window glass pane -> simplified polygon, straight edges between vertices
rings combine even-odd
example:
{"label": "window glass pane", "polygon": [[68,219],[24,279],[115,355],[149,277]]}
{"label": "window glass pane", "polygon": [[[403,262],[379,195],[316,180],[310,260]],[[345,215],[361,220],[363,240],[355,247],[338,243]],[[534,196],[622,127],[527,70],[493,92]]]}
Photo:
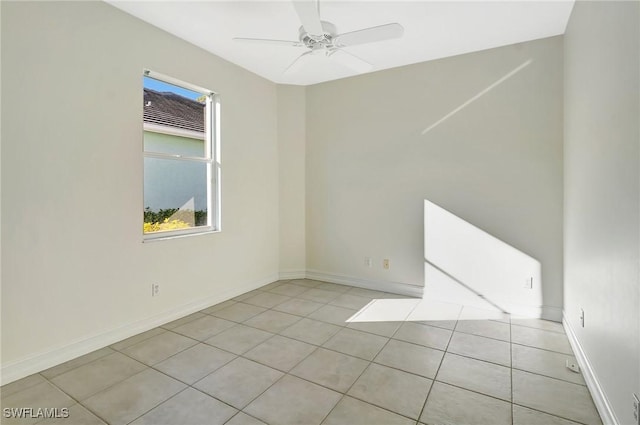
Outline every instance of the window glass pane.
{"label": "window glass pane", "polygon": [[143,80],[144,84],[144,105],[143,109],[144,127],[144,151],[151,152],[203,157],[205,153],[205,106],[207,95],[145,76]]}
{"label": "window glass pane", "polygon": [[146,157],[144,161],[144,232],[148,233],[160,231],[174,230],[207,225],[207,163],[180,160],[162,159]]}

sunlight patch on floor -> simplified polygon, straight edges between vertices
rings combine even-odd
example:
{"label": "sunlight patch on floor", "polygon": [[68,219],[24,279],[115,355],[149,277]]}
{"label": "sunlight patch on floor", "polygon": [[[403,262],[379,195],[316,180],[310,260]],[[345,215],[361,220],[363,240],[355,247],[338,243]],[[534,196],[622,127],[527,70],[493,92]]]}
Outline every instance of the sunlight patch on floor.
{"label": "sunlight patch on floor", "polygon": [[508,320],[510,315],[497,309],[484,309],[473,306],[464,305],[429,299],[375,299],[368,304],[347,320],[347,322],[376,322],[399,321],[429,321],[472,320]]}

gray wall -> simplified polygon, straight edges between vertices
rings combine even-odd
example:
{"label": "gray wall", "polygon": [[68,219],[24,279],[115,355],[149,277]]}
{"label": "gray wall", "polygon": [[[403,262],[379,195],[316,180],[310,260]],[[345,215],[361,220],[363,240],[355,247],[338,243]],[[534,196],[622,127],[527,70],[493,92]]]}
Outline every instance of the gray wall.
{"label": "gray wall", "polygon": [[[307,222],[307,269],[362,279],[397,282],[418,286],[424,285],[423,198],[431,201],[541,262],[543,311],[559,321],[562,304],[562,37],[546,39],[433,61],[307,87]],[[382,270],[383,258],[391,259],[391,270]],[[366,256],[373,258],[373,268],[365,267]],[[423,135],[422,131],[449,116]]]}
{"label": "gray wall", "polygon": [[[613,407],[620,424],[633,424],[631,392],[640,393],[640,328],[639,229],[640,211],[639,154],[640,132],[639,128],[640,62],[639,3],[578,1],[575,5],[565,36],[565,201],[564,205],[565,315],[595,372],[596,376]],[[585,328],[580,327],[579,316],[581,307],[585,313]]]}

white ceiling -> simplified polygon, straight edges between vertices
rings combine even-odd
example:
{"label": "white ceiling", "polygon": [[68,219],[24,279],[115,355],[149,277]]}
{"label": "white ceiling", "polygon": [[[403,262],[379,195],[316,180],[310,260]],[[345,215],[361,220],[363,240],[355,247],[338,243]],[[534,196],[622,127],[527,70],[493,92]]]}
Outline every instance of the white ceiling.
{"label": "white ceiling", "polygon": [[[373,71],[385,69],[562,34],[565,30],[573,5],[573,0],[527,1],[382,1],[360,0],[350,1],[320,0],[320,13],[322,20],[336,24],[338,34],[397,21],[405,27],[403,38],[345,48],[350,52],[373,64]],[[232,41],[232,37],[244,37],[297,40],[300,22],[291,1],[130,1],[106,0],[113,6],[276,83],[306,85],[352,76],[355,72],[330,58],[317,56],[295,75],[286,75],[282,73],[293,60],[308,49],[300,47],[243,43]]]}

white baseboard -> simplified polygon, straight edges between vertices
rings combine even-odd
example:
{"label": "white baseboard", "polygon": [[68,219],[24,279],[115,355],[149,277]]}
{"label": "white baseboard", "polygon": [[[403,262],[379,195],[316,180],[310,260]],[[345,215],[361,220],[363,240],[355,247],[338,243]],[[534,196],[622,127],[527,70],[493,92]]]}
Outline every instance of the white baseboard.
{"label": "white baseboard", "polygon": [[282,270],[279,272],[279,276],[280,280],[302,279],[306,278],[306,270],[302,269],[294,269],[292,270]]}
{"label": "white baseboard", "polygon": [[384,281],[379,281],[338,274],[325,272],[317,270],[306,270],[306,278],[328,282],[353,286],[368,289],[415,297],[422,297],[424,288],[423,286],[412,285],[404,283]]}
{"label": "white baseboard", "polygon": [[593,399],[595,405],[604,425],[620,425],[610,403],[607,398],[605,393],[598,380],[594,370],[589,361],[578,339],[566,317],[563,317],[562,323],[576,358],[581,369],[585,381]]}
{"label": "white baseboard", "polygon": [[543,305],[541,308],[541,313],[540,318],[544,319],[557,322],[562,323],[563,317],[563,312],[562,308],[558,307],[549,306]]}
{"label": "white baseboard", "polygon": [[138,334],[227,300],[244,293],[278,280],[278,275],[276,274],[258,280],[237,285],[233,285],[226,291],[181,305],[151,317],[120,326],[109,331],[78,340],[28,357],[17,361],[2,365],[0,376],[0,385],[6,384],[65,362]]}

